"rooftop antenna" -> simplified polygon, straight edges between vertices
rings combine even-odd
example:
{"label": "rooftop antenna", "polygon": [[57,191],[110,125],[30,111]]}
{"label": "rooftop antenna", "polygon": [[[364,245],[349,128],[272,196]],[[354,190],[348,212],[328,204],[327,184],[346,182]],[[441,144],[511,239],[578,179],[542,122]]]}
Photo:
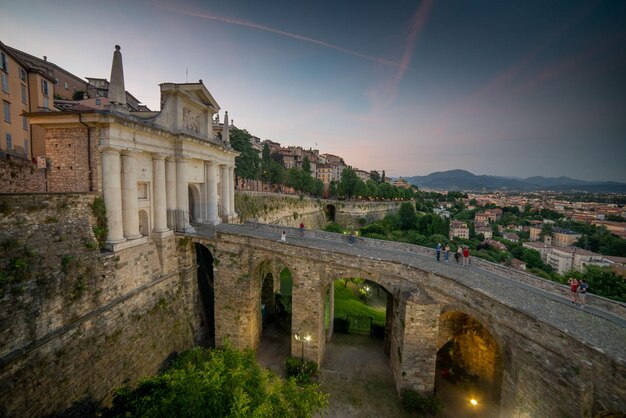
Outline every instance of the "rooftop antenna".
{"label": "rooftop antenna", "polygon": [[186,68],[186,83],[188,83],[188,68]]}

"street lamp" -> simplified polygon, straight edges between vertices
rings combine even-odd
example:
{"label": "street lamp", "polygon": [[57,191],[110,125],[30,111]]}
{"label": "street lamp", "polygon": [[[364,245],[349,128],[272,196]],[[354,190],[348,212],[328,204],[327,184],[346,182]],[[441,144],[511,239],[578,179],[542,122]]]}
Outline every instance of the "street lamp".
{"label": "street lamp", "polygon": [[303,365],[304,363],[304,344],[305,342],[309,342],[311,340],[311,336],[309,334],[305,335],[301,335],[295,334],[295,339],[300,342],[301,342],[302,346],[301,353],[301,359]]}

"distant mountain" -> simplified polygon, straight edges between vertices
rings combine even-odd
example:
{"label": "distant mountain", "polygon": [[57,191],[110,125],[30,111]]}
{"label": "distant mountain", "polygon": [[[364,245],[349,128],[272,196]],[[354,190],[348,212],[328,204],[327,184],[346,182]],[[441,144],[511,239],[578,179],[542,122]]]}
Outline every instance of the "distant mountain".
{"label": "distant mountain", "polygon": [[503,190],[520,191],[536,191],[541,190],[564,191],[579,191],[613,193],[626,193],[626,183],[621,183],[608,181],[598,182],[579,180],[563,176],[555,178],[535,176],[524,179],[484,175],[475,175],[468,171],[456,169],[442,172],[435,172],[425,176],[416,176],[403,178],[408,182],[419,187],[457,191]]}

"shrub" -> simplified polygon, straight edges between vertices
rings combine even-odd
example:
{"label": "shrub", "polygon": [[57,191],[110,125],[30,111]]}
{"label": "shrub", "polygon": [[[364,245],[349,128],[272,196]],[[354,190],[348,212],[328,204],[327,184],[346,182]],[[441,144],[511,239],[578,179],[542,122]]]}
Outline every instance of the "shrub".
{"label": "shrub", "polygon": [[308,360],[303,361],[299,358],[295,358],[291,357],[286,360],[285,369],[286,367],[286,377],[289,378],[293,377],[299,383],[309,383],[312,377],[316,375],[318,370],[318,365],[314,361]]}
{"label": "shrub", "polygon": [[334,222],[331,222],[325,226],[324,230],[328,232],[343,233],[343,228],[338,224]]}
{"label": "shrub", "polygon": [[401,393],[402,405],[406,410],[422,414],[426,413],[428,414],[437,415],[444,407],[444,406],[440,399],[435,395],[428,397],[423,397],[415,389],[403,389]]}

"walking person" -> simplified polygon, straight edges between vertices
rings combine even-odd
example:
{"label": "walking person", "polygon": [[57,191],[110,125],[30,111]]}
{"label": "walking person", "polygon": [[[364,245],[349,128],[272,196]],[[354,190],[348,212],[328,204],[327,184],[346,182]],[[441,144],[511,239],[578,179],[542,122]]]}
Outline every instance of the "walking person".
{"label": "walking person", "polygon": [[287,241],[287,238],[286,231],[283,230],[281,236],[280,241],[284,243],[288,242]]}
{"label": "walking person", "polygon": [[464,246],[462,251],[463,257],[463,266],[466,267],[469,265],[469,248],[468,246]]}
{"label": "walking person", "polygon": [[450,248],[449,245],[446,244],[444,251],[444,259],[446,263],[449,261]]}
{"label": "walking person", "polygon": [[586,297],[587,291],[589,286],[588,285],[584,279],[579,280],[578,292],[580,301],[581,309],[582,307],[583,309],[586,304]]}
{"label": "walking person", "polygon": [[458,245],[457,250],[455,254],[455,257],[457,264],[459,263],[462,256],[462,247]]}
{"label": "walking person", "polygon": [[304,231],[305,227],[303,222],[301,222],[299,226],[300,236],[304,236]]}
{"label": "walking person", "polygon": [[436,259],[439,263],[440,259],[441,248],[442,249],[441,243],[438,243],[436,247]]}
{"label": "walking person", "polygon": [[575,278],[570,277],[568,280],[568,284],[570,285],[570,294],[572,301],[573,305],[574,304],[578,302],[578,288],[580,284],[579,283],[577,279]]}
{"label": "walking person", "polygon": [[349,245],[352,246],[354,245],[355,239],[356,237],[355,232],[356,231],[352,230],[349,236]]}

